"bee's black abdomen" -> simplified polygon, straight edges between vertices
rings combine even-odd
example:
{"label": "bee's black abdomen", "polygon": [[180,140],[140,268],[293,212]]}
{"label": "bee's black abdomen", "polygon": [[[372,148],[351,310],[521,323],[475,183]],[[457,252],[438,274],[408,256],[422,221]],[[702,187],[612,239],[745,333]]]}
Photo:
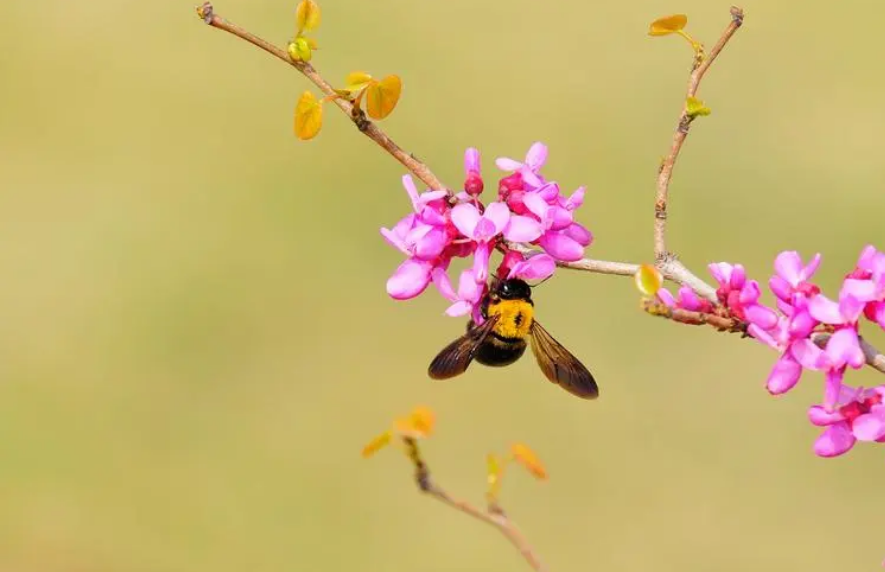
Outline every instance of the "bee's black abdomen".
{"label": "bee's black abdomen", "polygon": [[485,365],[495,367],[507,366],[518,360],[524,353],[527,345],[525,339],[513,338],[504,338],[492,332],[484,341],[478,349],[475,358],[476,361]]}

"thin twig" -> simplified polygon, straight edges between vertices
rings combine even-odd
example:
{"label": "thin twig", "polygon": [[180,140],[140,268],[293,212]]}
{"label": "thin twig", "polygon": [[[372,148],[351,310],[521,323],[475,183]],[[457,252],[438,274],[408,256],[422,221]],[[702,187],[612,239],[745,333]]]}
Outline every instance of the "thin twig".
{"label": "thin twig", "polygon": [[749,324],[733,317],[723,316],[713,313],[694,311],[678,308],[672,308],[654,299],[646,298],[641,301],[641,308],[646,312],[652,315],[691,325],[709,325],[720,331],[726,332],[746,334]]}
{"label": "thin twig", "polygon": [[696,60],[696,65],[690,76],[687,90],[678,124],[674,133],[669,153],[660,166],[655,200],[654,251],[656,259],[666,258],[669,254],[666,245],[666,229],[669,186],[675,164],[681,149],[686,138],[693,118],[688,113],[684,102],[690,97],[695,97],[702,79],[719,54],[743,22],[743,11],[737,7],[731,7],[731,13],[732,19],[713,49],[701,61]]}
{"label": "thin twig", "polygon": [[531,568],[537,572],[547,572],[548,570],[518,528],[497,505],[491,506],[485,511],[477,508],[467,502],[453,497],[432,481],[430,471],[428,466],[421,456],[416,439],[406,436],[403,440],[407,455],[414,465],[415,471],[415,481],[422,492],[463,513],[492,526],[499,530],[515,548],[519,551]]}
{"label": "thin twig", "polygon": [[[720,331],[740,333],[747,337],[752,337],[747,334],[749,323],[733,317],[718,315],[720,314],[694,311],[678,308],[672,308],[654,299],[644,298],[641,303],[641,308],[649,314],[682,323],[693,325],[709,325]],[[881,373],[885,373],[885,356],[867,341],[861,339],[860,344],[865,357],[866,364]],[[811,340],[821,348],[825,348],[827,342],[832,334],[825,332],[818,332],[811,335]]]}
{"label": "thin twig", "polygon": [[[358,129],[389,153],[431,189],[438,190],[446,189],[445,185],[435,176],[428,166],[400,147],[383,131],[374,123],[365,118],[364,114],[354,114],[352,104],[347,100],[337,97],[333,101],[355,124]],[[311,64],[301,61],[295,61],[290,58],[286,50],[276,46],[215,14],[212,3],[206,2],[196,11],[209,26],[225,31],[254,45],[290,65],[302,73],[326,95],[331,96],[335,95],[334,89]]]}

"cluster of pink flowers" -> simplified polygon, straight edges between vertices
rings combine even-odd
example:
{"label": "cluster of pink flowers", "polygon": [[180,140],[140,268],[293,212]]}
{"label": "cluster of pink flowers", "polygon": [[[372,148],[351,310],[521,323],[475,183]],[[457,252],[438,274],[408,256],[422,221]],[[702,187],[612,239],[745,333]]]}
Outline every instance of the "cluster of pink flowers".
{"label": "cluster of pink flowers", "polygon": [[812,424],[826,428],[815,442],[814,453],[824,457],[839,456],[851,449],[857,440],[885,442],[885,385],[867,389],[850,387],[843,382],[847,368],[858,369],[866,363],[859,336],[860,321],[863,317],[885,329],[885,254],[868,245],[862,252],[854,270],[845,277],[837,300],[829,299],[811,280],[822,259],[817,253],[806,265],[796,251],[781,252],[774,262],[775,274],[769,281],[769,286],[776,299],[776,310],[760,304],[760,289],[756,280],[748,280],[743,266],[724,263],[710,264],[709,269],[720,286],[717,290],[718,308],[683,286],[677,299],[663,289],[658,295],[663,304],[688,310],[725,313],[746,323],[749,335],[779,352],[780,356],[767,379],[767,390],[776,396],[787,392],[797,384],[804,370],[824,372],[826,382],[823,403],[808,410]]}
{"label": "cluster of pink flowers", "polygon": [[[430,190],[420,194],[410,176],[403,177],[403,184],[412,202],[413,211],[400,220],[392,229],[382,228],[381,233],[388,242],[408,257],[387,281],[387,292],[393,299],[404,300],[419,296],[432,282],[445,298],[452,302],[446,313],[451,316],[471,314],[475,321],[482,322],[478,306],[488,288],[489,265],[492,252],[499,249],[505,254],[495,272],[499,278],[520,278],[526,280],[542,280],[552,275],[557,261],[575,261],[583,258],[584,248],[592,243],[592,234],[574,219],[574,211],[583,204],[584,188],[579,188],[569,196],[563,196],[557,183],[544,180],[539,171],[546,161],[547,147],[535,142],[522,162],[500,157],[495,164],[509,174],[499,181],[497,200],[484,205],[479,198],[484,189],[479,152],[473,148],[466,150],[464,164],[466,175],[463,190],[451,197],[446,190]],[[472,258],[472,266],[461,273],[457,289],[453,287],[447,272],[452,258]],[[508,248],[507,243],[537,244],[543,251],[528,256]]]}

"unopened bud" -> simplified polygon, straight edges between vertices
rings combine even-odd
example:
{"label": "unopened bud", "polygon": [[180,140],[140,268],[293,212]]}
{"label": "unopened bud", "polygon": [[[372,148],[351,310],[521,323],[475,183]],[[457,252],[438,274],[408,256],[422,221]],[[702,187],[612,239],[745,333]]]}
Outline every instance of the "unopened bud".
{"label": "unopened bud", "polygon": [[466,180],[464,184],[464,190],[472,196],[477,196],[481,194],[484,189],[484,183],[480,174],[475,171],[468,172]]}

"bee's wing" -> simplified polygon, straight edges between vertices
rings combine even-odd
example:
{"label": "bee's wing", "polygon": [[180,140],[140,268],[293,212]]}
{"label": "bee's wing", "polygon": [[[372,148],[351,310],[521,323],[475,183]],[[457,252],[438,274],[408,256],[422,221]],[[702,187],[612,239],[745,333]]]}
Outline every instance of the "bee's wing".
{"label": "bee's wing", "polygon": [[493,329],[498,319],[497,314],[486,320],[482,325],[470,328],[465,334],[444,348],[434,359],[429,366],[428,373],[432,379],[441,380],[452,378],[463,373],[474,358],[478,348]]}
{"label": "bee's wing", "polygon": [[598,387],[592,375],[582,363],[551,336],[537,321],[533,321],[530,333],[532,350],[541,369],[545,375],[550,381],[559,385],[574,395],[586,399],[595,399],[598,395]]}

